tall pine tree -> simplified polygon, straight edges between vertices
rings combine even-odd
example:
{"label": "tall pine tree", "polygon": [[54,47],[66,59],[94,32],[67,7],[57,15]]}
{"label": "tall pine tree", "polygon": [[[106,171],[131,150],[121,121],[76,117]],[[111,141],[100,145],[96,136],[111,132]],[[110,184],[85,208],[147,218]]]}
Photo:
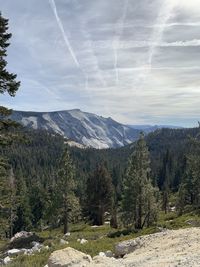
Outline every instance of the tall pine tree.
{"label": "tall pine tree", "polygon": [[[11,38],[11,34],[8,31],[8,20],[4,18],[0,12],[0,94],[8,93],[10,96],[14,96],[21,83],[16,81],[16,74],[10,73],[7,69],[7,63],[6,59],[8,46],[10,45],[9,40]],[[11,178],[9,174],[10,170],[7,166],[6,160],[1,157],[0,160],[0,191],[2,192],[0,202],[0,219],[7,223],[1,225],[5,225],[5,231],[6,229],[6,225],[12,225],[9,230],[12,236],[13,225],[14,215],[13,208],[10,208],[10,216],[7,217],[5,214],[6,210],[6,207],[11,206],[14,200],[14,184],[11,185],[10,181]],[[11,143],[13,139],[13,135],[9,131],[10,128],[16,127],[17,124],[7,118],[11,114],[11,110],[4,107],[0,106],[0,146],[7,145]]]}
{"label": "tall pine tree", "polygon": [[110,175],[107,169],[103,166],[99,164],[96,168],[94,172],[90,176],[87,181],[87,188],[86,192],[87,198],[86,203],[86,207],[89,219],[94,225],[103,225],[104,223],[104,216],[105,212],[112,212],[113,202],[113,189],[112,180]]}
{"label": "tall pine tree", "polygon": [[150,161],[149,152],[143,134],[141,134],[140,138],[136,144],[134,151],[130,157],[128,166],[124,182],[124,192],[123,196],[122,203],[123,218],[125,226],[129,227],[133,227],[133,226],[137,229],[142,229],[146,225],[150,225],[156,218],[156,208],[154,194],[154,189],[151,183],[150,176]]}
{"label": "tall pine tree", "polygon": [[[194,138],[190,137],[190,151],[187,156],[186,159],[186,166],[185,173],[183,176],[180,188],[179,189],[178,207],[179,211],[180,214],[184,212],[184,207],[189,206],[193,209],[200,213],[200,131],[199,132]],[[200,126],[199,125],[199,130],[200,130]]]}
{"label": "tall pine tree", "polygon": [[[8,93],[9,95],[13,97],[18,89],[20,85],[20,82],[17,82],[16,79],[17,75],[9,72],[6,68],[7,68],[7,63],[6,59],[7,53],[7,49],[10,45],[9,41],[11,37],[11,33],[8,33],[8,19],[3,18],[0,12],[0,94]],[[11,127],[16,126],[16,124],[7,118],[11,114],[11,110],[8,109],[4,107],[0,106],[0,134],[1,132],[0,139],[0,144],[4,144],[7,142],[8,138],[7,130]]]}
{"label": "tall pine tree", "polygon": [[54,205],[57,204],[58,210],[61,216],[61,220],[63,224],[64,228],[63,230],[65,235],[69,230],[69,222],[73,219],[69,216],[76,211],[79,210],[79,203],[75,195],[76,185],[74,178],[75,170],[74,172],[74,167],[72,163],[68,149],[68,147],[66,146],[62,157],[60,165],[60,169],[58,177],[57,188],[57,192]]}

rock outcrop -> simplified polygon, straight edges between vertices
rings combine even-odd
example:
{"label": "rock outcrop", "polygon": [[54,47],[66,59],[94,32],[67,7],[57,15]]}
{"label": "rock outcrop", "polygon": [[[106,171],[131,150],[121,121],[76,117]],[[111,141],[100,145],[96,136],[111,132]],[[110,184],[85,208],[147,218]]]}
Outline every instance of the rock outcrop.
{"label": "rock outcrop", "polygon": [[64,249],[55,251],[51,254],[49,259],[48,262],[48,267],[69,267],[67,266],[74,267],[83,267],[88,266],[88,265],[92,260],[92,258],[90,256],[83,253],[72,248],[69,247]]}
{"label": "rock outcrop", "polygon": [[141,246],[132,253],[124,257],[125,266],[130,267],[173,267],[177,266],[182,267],[200,267],[200,228],[187,228],[189,229],[170,230],[163,232],[150,235],[144,236],[140,238]]}
{"label": "rock outcrop", "polygon": [[13,237],[12,237],[8,246],[7,245],[7,250],[2,254],[3,258],[1,259],[0,260],[0,266],[2,265],[6,265],[12,261],[15,257],[23,254],[27,255],[31,255],[35,253],[39,252],[43,249],[49,249],[49,247],[44,245],[36,241],[40,240],[41,242],[41,238],[38,237],[38,236],[31,232],[30,232],[23,231],[18,233]]}
{"label": "rock outcrop", "polygon": [[11,238],[9,246],[10,249],[14,248],[18,249],[19,248],[32,248],[33,246],[32,242],[41,242],[42,240],[36,234],[31,232],[22,231],[17,233]]}
{"label": "rock outcrop", "polygon": [[[135,240],[131,240],[119,243],[115,249],[117,256],[121,257],[126,254],[123,258],[106,257],[106,253],[101,252],[98,256],[96,256],[92,259],[87,255],[74,249],[70,248],[53,252],[49,258],[48,267],[96,267],[94,266],[101,267],[173,267],[177,266],[182,267],[200,267],[200,228],[188,228],[190,229],[170,230],[164,231],[157,233],[136,238]],[[108,256],[113,256],[110,252]]]}

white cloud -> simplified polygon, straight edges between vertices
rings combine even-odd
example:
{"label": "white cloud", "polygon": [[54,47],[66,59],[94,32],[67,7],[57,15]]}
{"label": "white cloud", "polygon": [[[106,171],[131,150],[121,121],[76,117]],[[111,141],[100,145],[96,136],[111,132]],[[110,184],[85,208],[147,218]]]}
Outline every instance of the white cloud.
{"label": "white cloud", "polygon": [[94,112],[101,115],[113,117],[125,123],[147,122],[158,123],[169,123],[177,118],[177,123],[187,117],[191,120],[200,115],[199,100],[200,41],[199,36],[200,24],[199,1],[173,0],[124,0],[122,5],[122,0],[104,0],[98,1],[88,0],[82,1],[62,0],[58,1],[24,0],[18,1],[6,0],[0,0],[3,14],[10,18],[10,28],[13,33],[12,43],[8,55],[9,69],[17,73],[23,84],[15,99],[3,98],[4,104],[8,104],[19,109],[29,109],[47,110],[80,108],[86,111]]}

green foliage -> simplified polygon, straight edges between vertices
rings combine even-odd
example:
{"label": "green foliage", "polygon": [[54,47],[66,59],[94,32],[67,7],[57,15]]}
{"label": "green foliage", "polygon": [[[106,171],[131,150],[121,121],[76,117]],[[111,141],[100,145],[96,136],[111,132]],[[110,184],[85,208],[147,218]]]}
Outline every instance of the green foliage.
{"label": "green foliage", "polygon": [[135,149],[133,153],[130,157],[126,175],[124,181],[124,194],[122,202],[122,208],[124,224],[128,227],[133,226],[137,229],[143,228],[145,224],[150,224],[155,221],[156,215],[154,194],[154,190],[151,184],[150,175],[150,161],[148,149],[143,135],[141,135],[140,139],[136,144]]}
{"label": "green foliage", "polygon": [[16,219],[16,210],[17,212],[18,201],[16,193],[16,181],[12,170],[13,169],[7,170],[1,166],[0,169],[0,221],[0,236],[3,237],[12,237],[13,235],[13,231],[14,223]]}
{"label": "green foliage", "polygon": [[[88,254],[92,256],[98,255],[99,252],[109,250],[113,251],[115,244],[121,241],[133,239],[139,236],[151,234],[155,233],[160,231],[159,227],[171,229],[176,229],[190,227],[194,226],[193,222],[197,224],[195,225],[200,225],[200,217],[191,213],[189,214],[184,214],[183,216],[179,216],[174,212],[170,212],[166,214],[164,212],[160,212],[158,218],[157,226],[149,227],[136,231],[127,231],[127,229],[123,229],[113,230],[107,225],[96,227],[92,227],[86,224],[79,223],[79,224],[69,226],[71,230],[71,235],[67,239],[69,243],[68,245],[60,245],[60,239],[63,235],[60,228],[52,230],[46,230],[42,232],[38,232],[41,238],[47,239],[46,240],[43,245],[48,245],[51,249],[41,251],[41,252],[31,256],[20,256],[15,259],[8,267],[42,267],[46,264],[50,254],[54,251],[69,246]],[[82,245],[76,240],[82,238],[87,239],[88,243]],[[3,242],[2,246],[6,244]]]}
{"label": "green foliage", "polygon": [[89,220],[95,225],[103,225],[104,223],[104,216],[105,212],[111,212],[112,208],[113,200],[113,189],[112,180],[110,175],[106,168],[101,165],[98,165],[95,170],[92,174],[88,179],[87,181],[86,200],[86,205],[87,213],[89,217]]}
{"label": "green foliage", "polygon": [[[14,232],[37,227],[42,228],[48,224],[54,227],[58,225],[57,207],[52,205],[56,198],[56,194],[55,189],[58,178],[57,174],[60,168],[60,160],[62,156],[63,146],[63,141],[62,137],[48,133],[44,131],[29,131],[23,130],[23,136],[25,136],[25,141],[20,143],[14,143],[8,147],[0,147],[0,156],[9,159],[9,164],[12,165],[16,180],[17,188],[17,195],[20,201],[20,204],[17,210],[17,219],[14,226]],[[191,146],[188,140],[188,134],[195,137],[198,132],[198,129],[183,129],[177,130],[163,129],[149,135],[145,138],[149,149],[151,162],[150,163],[152,180],[154,185],[163,185],[165,180],[165,176],[163,171],[166,166],[165,161],[167,151],[169,151],[170,157],[173,164],[170,173],[170,195],[178,190],[180,182],[183,178],[186,161],[186,156],[189,152]],[[80,200],[81,208],[85,208],[85,198],[88,178],[89,178],[99,162],[106,162],[107,169],[111,175],[114,188],[114,203],[115,213],[118,213],[122,195],[122,181],[127,168],[128,158],[133,152],[135,144],[117,149],[98,150],[94,149],[87,149],[69,148],[72,160],[74,164],[74,177],[76,185],[76,194]],[[36,193],[38,204],[33,200]],[[160,186],[161,193],[164,188]],[[76,218],[80,210],[78,209]]]}
{"label": "green foliage", "polygon": [[78,218],[78,210],[79,204],[78,200],[75,195],[76,185],[74,178],[74,169],[67,145],[65,147],[62,158],[60,164],[60,169],[58,173],[58,177],[56,185],[56,192],[55,197],[52,202],[53,207],[57,206],[56,207],[56,212],[54,211],[54,217],[57,214],[64,226],[64,233],[67,233],[69,229],[68,228],[68,224],[70,220],[70,216],[74,218],[74,220],[76,215]]}
{"label": "green foliage", "polygon": [[179,213],[182,214],[189,205],[193,207],[193,208],[196,212],[200,213],[200,142],[199,138],[200,128],[199,126],[198,132],[195,137],[191,137],[189,138],[190,146],[190,151],[187,156],[186,159],[186,165],[185,172],[182,178],[182,182],[179,189],[179,194],[178,205]]}
{"label": "green foliage", "polygon": [[[16,217],[15,210],[16,197],[15,192],[14,175],[8,172],[11,172],[6,161],[4,157],[0,156],[0,235],[2,235],[4,231],[8,236],[12,236],[13,232],[13,224]],[[20,85],[20,83],[15,80],[17,76],[13,73],[9,73],[6,68],[7,66],[6,55],[7,57],[7,49],[9,45],[9,39],[11,38],[11,34],[7,32],[8,30],[8,20],[2,17],[0,12],[0,94],[8,93],[10,96],[14,96]],[[8,118],[12,111],[4,107],[0,106],[0,146],[3,146],[11,144],[15,136],[9,131],[18,125],[9,119]]]}
{"label": "green foliage", "polygon": [[14,96],[19,87],[20,83],[15,81],[16,77],[16,74],[10,73],[6,70],[7,63],[5,59],[7,55],[7,49],[10,44],[9,43],[9,39],[11,38],[11,34],[7,32],[8,30],[8,19],[3,18],[0,12],[0,59],[1,57],[0,64],[0,93],[3,93],[7,92],[10,96]]}
{"label": "green foliage", "polygon": [[160,212],[157,225],[160,227],[168,229],[174,229],[187,228],[191,227],[198,226],[200,225],[200,217],[197,215],[191,212],[190,213],[186,213],[180,216],[175,212],[170,212],[166,214],[164,212]]}

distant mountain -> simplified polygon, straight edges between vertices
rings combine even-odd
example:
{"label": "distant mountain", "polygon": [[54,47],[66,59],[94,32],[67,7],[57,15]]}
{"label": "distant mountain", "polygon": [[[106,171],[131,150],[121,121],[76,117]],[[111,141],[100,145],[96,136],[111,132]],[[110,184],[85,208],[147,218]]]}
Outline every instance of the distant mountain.
{"label": "distant mountain", "polygon": [[14,111],[10,118],[29,128],[38,129],[44,129],[62,135],[71,140],[82,145],[90,147],[102,149],[103,148],[114,148],[123,146],[131,143],[138,139],[139,134],[140,130],[131,128],[131,127],[121,124],[115,121],[111,118],[105,118],[91,113],[83,112],[77,108],[73,110],[64,111],[46,112],[36,112]]}
{"label": "distant mountain", "polygon": [[175,126],[169,125],[128,125],[128,127],[142,131],[147,134],[155,131],[158,129],[162,129],[166,128],[173,129],[181,129],[182,127]]}

